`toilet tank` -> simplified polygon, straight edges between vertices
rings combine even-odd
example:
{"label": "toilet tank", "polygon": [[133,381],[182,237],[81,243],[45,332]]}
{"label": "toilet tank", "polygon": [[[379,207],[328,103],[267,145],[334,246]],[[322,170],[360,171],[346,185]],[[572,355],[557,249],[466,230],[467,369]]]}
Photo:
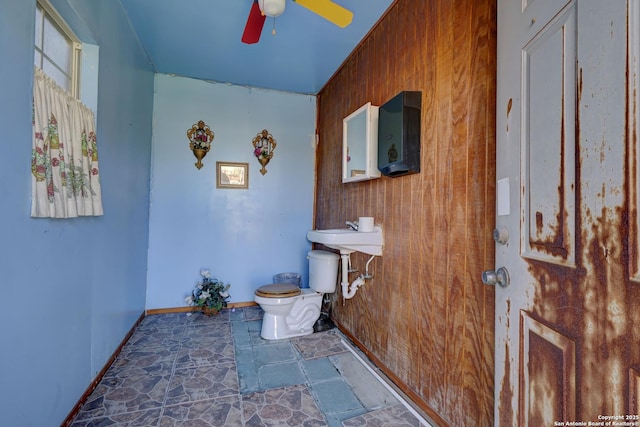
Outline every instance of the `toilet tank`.
{"label": "toilet tank", "polygon": [[319,250],[313,250],[308,252],[309,268],[309,287],[319,293],[334,293],[336,286],[339,261],[339,256],[331,252]]}

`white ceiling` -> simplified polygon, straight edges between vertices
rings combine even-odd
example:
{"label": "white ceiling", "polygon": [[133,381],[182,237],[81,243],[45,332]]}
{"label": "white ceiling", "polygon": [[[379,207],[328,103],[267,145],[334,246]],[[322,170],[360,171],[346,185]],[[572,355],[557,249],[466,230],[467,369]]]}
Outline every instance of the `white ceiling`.
{"label": "white ceiling", "polygon": [[275,20],[276,35],[271,35],[274,19],[267,18],[258,44],[250,45],[240,42],[253,0],[121,0],[132,25],[157,72],[199,79],[305,94],[317,94],[352,51],[395,0],[333,0],[354,13],[353,21],[347,28],[340,28],[291,0],[287,0],[285,12]]}

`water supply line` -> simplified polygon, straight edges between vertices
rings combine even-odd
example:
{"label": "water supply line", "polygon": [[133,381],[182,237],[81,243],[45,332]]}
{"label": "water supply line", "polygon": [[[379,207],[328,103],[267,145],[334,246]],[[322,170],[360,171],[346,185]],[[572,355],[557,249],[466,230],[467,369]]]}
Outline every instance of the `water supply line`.
{"label": "water supply line", "polygon": [[360,276],[364,278],[364,279],[368,279],[373,278],[373,275],[370,275],[368,271],[369,265],[373,260],[375,257],[375,255],[372,255],[365,265],[365,271],[364,275]]}

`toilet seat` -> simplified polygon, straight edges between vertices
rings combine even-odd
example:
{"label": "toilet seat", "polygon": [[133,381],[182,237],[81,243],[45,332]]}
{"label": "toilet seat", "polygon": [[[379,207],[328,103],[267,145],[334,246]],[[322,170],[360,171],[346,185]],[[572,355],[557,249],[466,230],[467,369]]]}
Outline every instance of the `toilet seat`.
{"label": "toilet seat", "polygon": [[301,290],[298,286],[291,284],[270,284],[262,286],[255,291],[255,295],[260,297],[267,298],[284,298],[296,296],[301,294]]}

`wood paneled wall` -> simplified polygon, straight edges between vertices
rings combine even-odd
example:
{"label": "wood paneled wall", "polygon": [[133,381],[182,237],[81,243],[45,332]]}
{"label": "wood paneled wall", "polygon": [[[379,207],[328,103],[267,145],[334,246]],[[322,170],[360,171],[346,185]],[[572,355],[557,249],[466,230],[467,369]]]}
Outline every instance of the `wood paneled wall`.
{"label": "wood paneled wall", "polygon": [[[481,272],[494,267],[495,158],[496,1],[492,0],[399,0],[348,59],[318,95],[318,127],[319,141],[317,161],[316,228],[336,228],[360,216],[373,216],[384,229],[384,253],[369,265],[374,277],[350,300],[343,301],[338,291],[333,297],[332,318],[372,359],[440,425],[461,426],[493,426],[494,354],[494,290],[480,282]],[[412,175],[341,184],[342,119],[368,101],[378,106],[402,90],[422,90],[421,173]],[[352,255],[353,266],[363,271],[368,257],[357,253]]]}

